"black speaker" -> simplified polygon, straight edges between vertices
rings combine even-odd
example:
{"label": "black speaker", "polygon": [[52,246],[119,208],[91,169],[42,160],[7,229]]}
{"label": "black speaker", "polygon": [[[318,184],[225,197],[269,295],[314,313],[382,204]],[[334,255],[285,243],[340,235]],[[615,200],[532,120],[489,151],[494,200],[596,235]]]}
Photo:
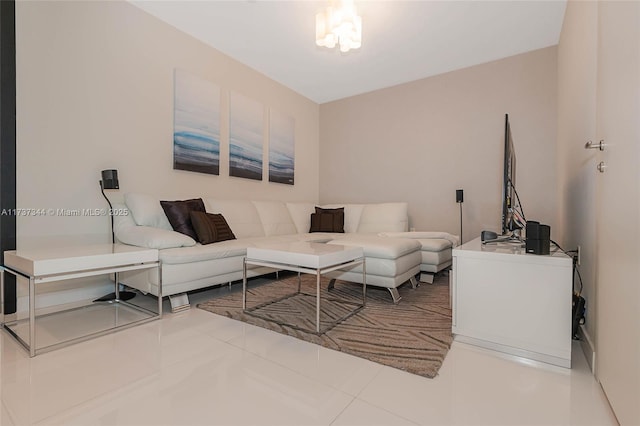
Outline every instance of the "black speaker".
{"label": "black speaker", "polygon": [[550,226],[542,224],[536,221],[527,221],[526,226],[526,239],[543,240],[550,240]]}
{"label": "black speaker", "polygon": [[525,249],[526,253],[541,255],[546,255],[550,254],[550,226],[542,224],[536,221],[527,221],[526,226],[526,234]]}
{"label": "black speaker", "polygon": [[119,189],[119,186],[117,170],[110,169],[108,170],[104,170],[100,173],[102,173],[102,184],[104,189]]}
{"label": "black speaker", "polygon": [[463,191],[462,189],[458,189],[457,191],[456,189],[456,202],[458,203],[462,203],[463,201]]}
{"label": "black speaker", "polygon": [[525,247],[526,253],[534,254],[539,255],[550,255],[550,240],[543,240],[533,239],[527,238],[525,242]]}

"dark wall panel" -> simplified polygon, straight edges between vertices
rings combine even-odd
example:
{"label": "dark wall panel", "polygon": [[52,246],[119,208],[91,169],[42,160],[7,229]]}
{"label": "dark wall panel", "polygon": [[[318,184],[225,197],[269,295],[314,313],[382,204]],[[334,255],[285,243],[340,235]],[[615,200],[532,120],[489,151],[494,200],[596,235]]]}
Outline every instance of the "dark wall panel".
{"label": "dark wall panel", "polygon": [[[16,56],[15,33],[15,0],[6,1],[2,0],[0,4],[0,152],[0,256],[4,264],[3,251],[16,249],[16,216],[12,214],[16,206]],[[5,278],[5,299],[4,314],[16,312],[16,297],[15,276],[6,273]]]}

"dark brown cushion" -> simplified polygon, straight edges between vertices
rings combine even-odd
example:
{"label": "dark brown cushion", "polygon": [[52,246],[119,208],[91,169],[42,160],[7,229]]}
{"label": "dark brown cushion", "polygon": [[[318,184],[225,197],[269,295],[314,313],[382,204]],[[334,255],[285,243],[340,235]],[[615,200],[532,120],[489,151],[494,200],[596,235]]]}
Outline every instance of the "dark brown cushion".
{"label": "dark brown cushion", "polygon": [[223,241],[236,239],[236,238],[222,214],[212,214],[204,212],[192,211],[190,215],[192,223],[197,235],[197,239],[202,245]]}
{"label": "dark brown cushion", "polygon": [[195,240],[197,240],[197,236],[191,222],[190,215],[190,211],[198,211],[205,212],[205,207],[202,199],[196,199],[172,201],[159,201],[174,231],[182,233],[189,236]]}
{"label": "dark brown cushion", "polygon": [[323,232],[344,233],[344,211],[337,211],[331,213],[323,212],[311,214],[311,224],[310,233],[317,232]]}
{"label": "dark brown cushion", "polygon": [[332,214],[343,213],[344,215],[344,207],[336,208],[323,208],[315,206],[315,212],[318,213],[327,213]]}

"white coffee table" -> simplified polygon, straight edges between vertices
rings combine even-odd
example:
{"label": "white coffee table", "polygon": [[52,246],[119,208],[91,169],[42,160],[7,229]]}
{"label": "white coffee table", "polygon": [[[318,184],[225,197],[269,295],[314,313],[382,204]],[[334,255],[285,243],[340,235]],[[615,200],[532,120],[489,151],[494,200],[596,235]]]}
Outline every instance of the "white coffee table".
{"label": "white coffee table", "polygon": [[[316,333],[321,334],[320,321],[321,302],[320,281],[321,275],[335,270],[351,268],[362,264],[363,301],[361,305],[357,305],[348,316],[352,315],[364,307],[366,302],[366,270],[364,254],[362,247],[352,247],[305,242],[293,242],[291,243],[280,243],[266,244],[259,247],[247,247],[247,254],[243,264],[243,310],[247,313],[247,265],[253,265],[316,275]],[[324,332],[333,325],[331,325],[321,332]]]}
{"label": "white coffee table", "polygon": [[[91,338],[160,318],[162,314],[162,286],[159,282],[158,307],[156,312],[119,299],[118,273],[125,271],[141,270],[161,267],[157,250],[119,244],[97,244],[50,248],[16,250],[4,252],[4,266],[0,279],[0,295],[4,296],[5,272],[14,275],[17,280],[24,279],[28,280],[28,296],[29,302],[28,317],[20,318],[19,313],[2,315],[2,326],[28,351],[31,356]],[[48,324],[54,324],[55,320],[51,316],[68,314],[70,309],[36,316],[36,288],[51,282],[102,275],[103,274],[114,274],[116,300],[112,302],[101,302],[72,308],[79,314],[96,314],[98,310],[111,310],[107,324],[100,324],[97,330],[61,342],[38,347],[36,337],[36,320],[46,317]],[[58,326],[71,328],[75,325],[58,319]],[[71,322],[82,322],[75,318]],[[132,318],[131,322],[124,322],[128,318]],[[2,305],[4,309],[4,299]]]}

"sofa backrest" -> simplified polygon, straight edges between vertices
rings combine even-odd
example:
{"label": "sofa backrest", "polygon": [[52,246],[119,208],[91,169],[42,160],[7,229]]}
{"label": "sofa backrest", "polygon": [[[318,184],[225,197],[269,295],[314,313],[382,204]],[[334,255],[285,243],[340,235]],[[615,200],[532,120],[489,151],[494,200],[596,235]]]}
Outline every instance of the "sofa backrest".
{"label": "sofa backrest", "polygon": [[365,205],[363,204],[326,204],[319,207],[330,209],[339,208],[344,207],[344,229],[345,233],[354,233],[358,232],[358,228],[361,216]]}
{"label": "sofa backrest", "polygon": [[310,229],[311,223],[311,215],[315,210],[315,204],[306,202],[287,202],[286,205],[292,220],[296,228],[298,233],[308,233]]}
{"label": "sofa backrest", "polygon": [[[311,215],[315,210],[316,204],[307,202],[259,201],[241,200],[227,200],[212,198],[203,198],[207,212],[222,214],[237,238],[272,236],[309,232]],[[344,229],[346,233],[404,232],[408,230],[408,205],[402,201],[392,203],[356,204],[327,204],[319,207],[326,208],[344,208],[345,216]],[[125,203],[137,225],[173,230],[157,198],[144,194],[125,194]]]}
{"label": "sofa backrest", "polygon": [[284,202],[276,201],[253,201],[254,206],[256,208],[266,236],[281,235],[287,235],[299,233],[293,221],[286,204]]}
{"label": "sofa backrest", "polygon": [[209,198],[205,198],[205,206],[208,213],[219,213],[223,215],[236,237],[236,238],[257,237],[261,237],[266,236],[258,211],[252,201],[246,200],[224,200]]}

